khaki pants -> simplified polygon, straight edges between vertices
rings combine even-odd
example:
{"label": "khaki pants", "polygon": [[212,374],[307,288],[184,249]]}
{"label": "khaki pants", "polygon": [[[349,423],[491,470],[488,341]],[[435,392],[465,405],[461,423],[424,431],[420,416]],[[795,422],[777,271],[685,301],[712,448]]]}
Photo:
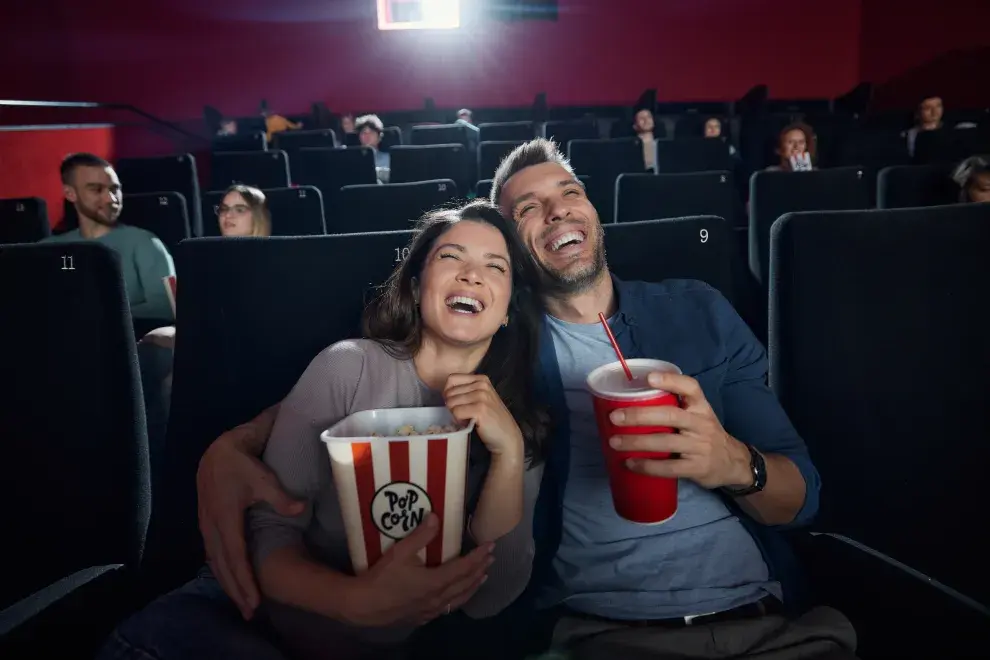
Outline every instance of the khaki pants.
{"label": "khaki pants", "polygon": [[780,615],[766,615],[761,617],[717,622],[676,628],[626,626],[619,622],[596,621],[564,615],[556,625],[553,636],[553,648],[569,650],[568,657],[574,660],[634,660],[743,658],[765,660],[834,660],[855,658],[856,635],[851,623],[839,611],[826,607],[818,607],[791,621]]}

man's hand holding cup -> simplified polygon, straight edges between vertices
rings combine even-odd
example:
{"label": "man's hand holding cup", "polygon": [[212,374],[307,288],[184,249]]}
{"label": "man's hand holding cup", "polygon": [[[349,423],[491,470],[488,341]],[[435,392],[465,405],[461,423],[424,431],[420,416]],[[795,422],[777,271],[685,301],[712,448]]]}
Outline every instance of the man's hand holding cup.
{"label": "man's hand holding cup", "polygon": [[620,452],[664,452],[673,455],[668,459],[630,458],[625,462],[628,469],[639,474],[656,477],[689,479],[708,489],[723,487],[742,488],[752,485],[753,476],[750,466],[751,455],[747,447],[725,431],[707,400],[697,380],[688,376],[669,372],[651,372],[647,378],[650,387],[677,395],[682,406],[647,406],[622,408],[610,412],[610,420],[615,427],[669,427],[673,432],[627,435],[617,434],[609,438],[609,446]]}

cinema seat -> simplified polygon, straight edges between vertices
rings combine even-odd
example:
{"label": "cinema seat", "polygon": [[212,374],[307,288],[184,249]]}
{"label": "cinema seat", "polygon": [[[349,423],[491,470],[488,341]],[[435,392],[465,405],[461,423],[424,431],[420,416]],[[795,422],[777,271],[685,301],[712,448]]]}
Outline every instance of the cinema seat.
{"label": "cinema seat", "polygon": [[202,453],[220,433],[251,418],[286,395],[313,358],[325,347],[344,338],[360,336],[360,319],[363,308],[394,269],[410,239],[410,232],[307,237],[238,238],[204,238],[183,242],[175,256],[181,279],[177,316],[182,319],[181,339],[176,348],[163,494],[156,509],[149,544],[148,572],[161,577],[163,589],[192,577],[203,560],[196,515],[195,472]]}
{"label": "cinema seat", "polygon": [[905,208],[936,206],[951,204],[959,201],[959,188],[951,178],[951,167],[941,164],[914,166],[898,166],[885,168],[878,174],[877,206],[882,209]]}
{"label": "cinema seat", "polygon": [[290,186],[290,170],[287,154],[283,151],[270,151],[240,152],[213,152],[211,164],[211,189],[222,190],[236,183],[244,184],[260,188],[281,188]]}
{"label": "cinema seat", "polygon": [[0,582],[0,658],[90,658],[120,616],[136,604],[133,600],[151,507],[149,457],[134,335],[118,255],[100,243],[85,243],[0,246],[0,282],[17,284],[0,287],[0,360],[5,400],[0,409],[0,425],[4,457],[0,471],[0,493],[7,504],[4,525],[6,544]]}
{"label": "cinema seat", "polygon": [[37,197],[28,198],[0,199],[0,244],[27,243],[36,242],[51,235],[51,229],[45,200]]}
{"label": "cinema seat", "polygon": [[636,221],[702,215],[711,215],[723,218],[731,229],[736,227],[736,208],[739,204],[731,172],[703,172],[683,174],[621,174],[616,181],[616,203],[615,218],[618,223]]}
{"label": "cinema seat", "polygon": [[459,190],[468,190],[470,185],[476,180],[472,175],[474,168],[470,167],[468,150],[461,144],[444,144],[440,145],[401,145],[392,148],[390,152],[390,183],[406,183],[445,179],[453,180],[457,185]]}
{"label": "cinema seat", "polygon": [[455,183],[448,179],[408,183],[394,183],[383,185],[346,186],[340,192],[338,206],[328,221],[327,230],[332,234],[408,230],[422,214],[448,204],[458,197],[458,189]]}
{"label": "cinema seat", "polygon": [[186,200],[180,193],[172,192],[126,195],[119,222],[147,230],[156,235],[172,254],[179,242],[191,236]]}
{"label": "cinema seat", "polygon": [[119,159],[115,167],[126,196],[135,193],[152,193],[164,191],[172,191],[181,194],[185,200],[192,233],[197,236],[202,235],[202,225],[200,193],[196,162],[192,154],[187,153],[164,157]]}
{"label": "cinema seat", "polygon": [[[982,482],[990,452],[990,390],[981,365],[990,364],[980,292],[990,291],[990,267],[985,248],[990,242],[990,205],[971,204],[919,209],[802,213],[787,214],[773,225],[770,252],[770,384],[810,450],[822,479],[821,508],[814,529],[835,535],[828,543],[839,549],[850,565],[876,566],[861,578],[834,566],[817,583],[853,620],[863,642],[879,657],[961,657],[990,643],[990,575],[984,570],[990,542],[980,523]],[[868,578],[883,573],[901,575],[879,587]]]}
{"label": "cinema seat", "polygon": [[[313,186],[301,186],[288,188],[268,189],[263,190],[272,220],[272,236],[292,236],[321,235],[326,233],[326,227],[323,201],[319,189]],[[223,191],[212,191],[203,195],[203,216],[213,220],[205,224],[204,236],[220,236],[219,219],[217,215],[217,209],[223,198]]]}
{"label": "cinema seat", "polygon": [[750,181],[749,247],[749,264],[751,272],[765,288],[767,280],[770,227],[779,217],[789,212],[819,210],[852,210],[869,208],[873,179],[868,170],[862,167],[844,167],[807,172],[760,171],[754,174]]}
{"label": "cinema seat", "polygon": [[351,147],[344,149],[316,148],[301,148],[293,162],[293,176],[296,184],[314,186],[320,190],[324,203],[325,212],[332,216],[338,193],[343,186],[362,184],[375,184],[377,180],[374,152],[369,148]]}

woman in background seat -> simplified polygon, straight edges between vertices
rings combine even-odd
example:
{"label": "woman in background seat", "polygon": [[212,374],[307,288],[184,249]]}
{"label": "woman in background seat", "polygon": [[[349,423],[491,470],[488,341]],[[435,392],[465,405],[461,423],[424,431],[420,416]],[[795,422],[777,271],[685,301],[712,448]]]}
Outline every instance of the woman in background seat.
{"label": "woman in background seat", "polygon": [[959,201],[963,203],[978,202],[990,202],[990,164],[984,157],[974,156],[964,160],[957,166],[952,175],[953,180],[960,186]]}
{"label": "woman in background seat", "polygon": [[808,171],[816,169],[816,136],[812,127],[802,122],[795,122],[783,128],[778,137],[776,152],[780,160],[778,165],[768,167],[767,171]]}

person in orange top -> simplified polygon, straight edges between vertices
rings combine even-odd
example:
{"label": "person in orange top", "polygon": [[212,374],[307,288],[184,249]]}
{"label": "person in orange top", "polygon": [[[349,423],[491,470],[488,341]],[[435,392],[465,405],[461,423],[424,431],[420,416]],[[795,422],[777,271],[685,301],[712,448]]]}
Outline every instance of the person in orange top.
{"label": "person in orange top", "polygon": [[262,101],[261,106],[261,113],[265,120],[268,143],[272,141],[274,134],[285,131],[299,129],[303,127],[302,122],[297,123],[289,120],[287,118],[276,113],[272,113],[269,108],[266,101]]}

